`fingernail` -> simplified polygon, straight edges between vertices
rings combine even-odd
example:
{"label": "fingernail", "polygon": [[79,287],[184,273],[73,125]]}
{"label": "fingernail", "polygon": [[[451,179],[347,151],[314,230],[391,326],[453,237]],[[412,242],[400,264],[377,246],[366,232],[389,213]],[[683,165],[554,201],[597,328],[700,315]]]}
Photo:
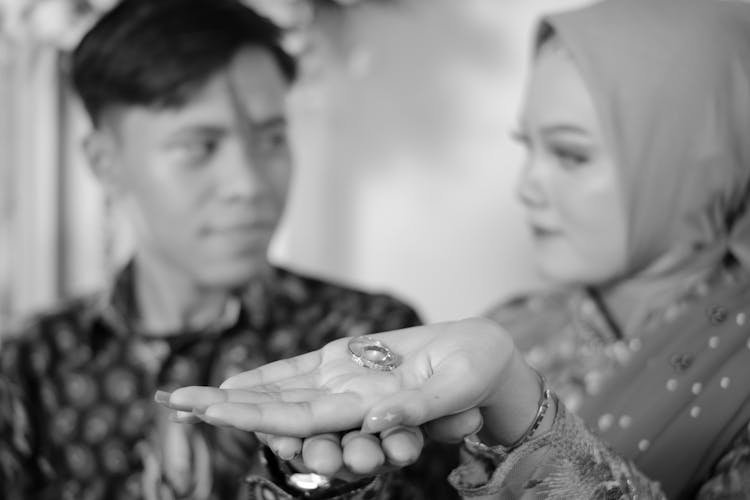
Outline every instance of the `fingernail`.
{"label": "fingernail", "polygon": [[291,453],[292,454],[285,454],[281,452],[282,451],[277,449],[273,451],[278,457],[285,461],[289,461],[293,460],[298,457],[300,453],[296,450]]}
{"label": "fingernail", "polygon": [[403,415],[399,410],[389,409],[384,412],[373,415],[364,420],[361,431],[367,433],[375,433],[383,431],[386,429],[399,425],[403,419]]}
{"label": "fingernail", "polygon": [[157,390],[154,396],[154,398],[155,402],[166,405],[168,405],[170,400],[171,394],[170,392],[159,390]]}
{"label": "fingernail", "polygon": [[399,426],[392,427],[385,430],[380,434],[381,441],[392,435],[397,432],[406,432],[412,435],[417,435],[418,430],[404,426],[399,425]]}
{"label": "fingernail", "polygon": [[171,411],[169,414],[169,419],[174,422],[179,423],[184,423],[187,421],[189,421],[192,414],[182,411]]}

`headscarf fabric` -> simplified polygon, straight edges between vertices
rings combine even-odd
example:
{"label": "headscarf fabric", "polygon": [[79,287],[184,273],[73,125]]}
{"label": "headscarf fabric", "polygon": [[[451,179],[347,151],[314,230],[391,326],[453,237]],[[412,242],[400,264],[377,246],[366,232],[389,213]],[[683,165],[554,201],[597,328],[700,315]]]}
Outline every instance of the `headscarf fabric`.
{"label": "headscarf fabric", "polygon": [[552,30],[570,52],[592,94],[621,175],[628,207],[629,273],[640,271],[677,244],[683,257],[673,267],[708,266],[730,254],[750,269],[750,219],[747,202],[750,191],[750,5],[738,1],[716,0],[608,0],[583,9],[547,17],[540,34]]}

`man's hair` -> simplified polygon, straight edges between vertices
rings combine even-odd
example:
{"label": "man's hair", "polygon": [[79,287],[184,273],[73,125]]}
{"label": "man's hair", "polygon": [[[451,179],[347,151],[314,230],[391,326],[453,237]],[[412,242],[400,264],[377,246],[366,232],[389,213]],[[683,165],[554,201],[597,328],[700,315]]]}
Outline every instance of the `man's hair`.
{"label": "man's hair", "polygon": [[71,64],[73,84],[95,126],[99,125],[102,115],[109,107],[121,105],[139,105],[157,108],[176,108],[182,106],[208,79],[227,65],[239,49],[249,46],[264,48],[270,52],[288,81],[292,82],[296,76],[296,62],[280,45],[281,32],[278,27],[237,0],[124,0],[101,18],[85,36],[73,52]]}

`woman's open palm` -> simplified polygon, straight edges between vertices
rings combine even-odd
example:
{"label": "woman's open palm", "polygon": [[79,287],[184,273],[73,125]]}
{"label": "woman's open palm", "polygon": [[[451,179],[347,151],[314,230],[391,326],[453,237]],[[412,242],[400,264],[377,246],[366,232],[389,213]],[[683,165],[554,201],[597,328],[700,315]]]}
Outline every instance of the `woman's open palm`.
{"label": "woman's open palm", "polygon": [[363,367],[354,362],[348,347],[349,338],[338,339],[316,351],[266,365],[230,378],[220,388],[188,387],[179,389],[163,402],[174,409],[194,412],[199,419],[217,425],[227,425],[248,431],[284,436],[306,437],[320,433],[339,432],[362,428],[365,432],[375,432],[399,425],[419,425],[481,406],[496,388],[514,348],[511,338],[497,325],[485,319],[470,319],[371,335],[399,355],[400,363],[392,372]]}

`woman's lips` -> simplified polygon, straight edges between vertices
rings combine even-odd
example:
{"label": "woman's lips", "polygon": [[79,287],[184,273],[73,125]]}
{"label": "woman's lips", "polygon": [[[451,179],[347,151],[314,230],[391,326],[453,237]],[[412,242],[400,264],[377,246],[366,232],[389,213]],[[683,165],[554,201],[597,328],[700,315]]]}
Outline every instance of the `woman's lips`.
{"label": "woman's lips", "polygon": [[540,238],[550,237],[559,235],[562,233],[559,230],[543,226],[531,224],[531,228],[532,232],[535,237]]}

